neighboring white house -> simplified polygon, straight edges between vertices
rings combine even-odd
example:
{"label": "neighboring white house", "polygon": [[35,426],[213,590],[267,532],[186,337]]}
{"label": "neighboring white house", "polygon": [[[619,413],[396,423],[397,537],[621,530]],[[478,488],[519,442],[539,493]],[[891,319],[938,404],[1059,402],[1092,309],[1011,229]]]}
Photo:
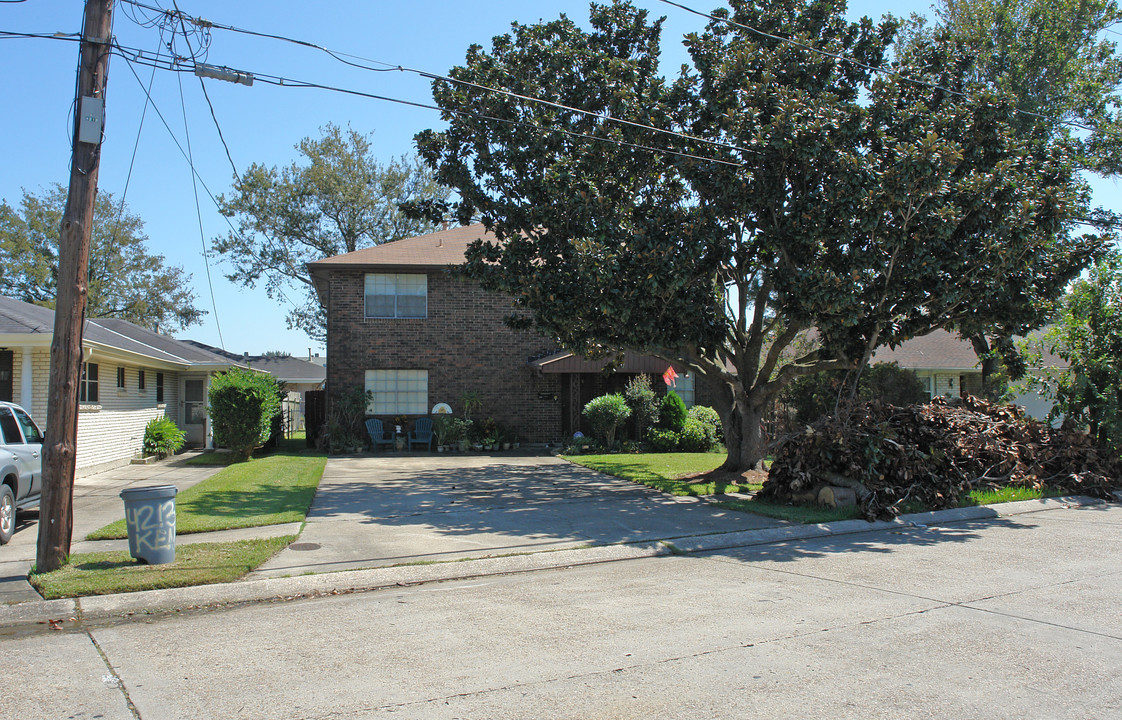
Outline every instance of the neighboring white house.
{"label": "neighboring white house", "polygon": [[[104,318],[87,320],[83,332],[83,374],[80,388],[76,466],[78,477],[127,463],[141,451],[144,427],[151,418],[169,416],[187,435],[188,446],[209,446],[212,440],[206,406],[210,375],[244,364],[119,319]],[[54,310],[0,296],[0,400],[14,401],[25,407],[42,428],[46,425],[51,342],[53,335]]]}
{"label": "neighboring white house", "polygon": [[324,387],[326,376],[326,369],[318,354],[313,357],[309,352],[309,359],[289,356],[236,354],[193,340],[184,340],[189,344],[212,353],[246,365],[252,369],[270,374],[274,379],[285,383],[287,394],[282,404],[286,436],[292,432],[305,429],[304,412],[304,393],[311,390],[320,390]]}
{"label": "neighboring white house", "polygon": [[[926,386],[929,396],[958,396],[964,394],[981,395],[981,372],[979,360],[971,344],[956,334],[940,329],[923,336],[910,339],[895,348],[882,347],[873,355],[872,362],[895,362],[902,368],[913,370]],[[1049,399],[1033,391],[1018,394],[1011,402],[1025,408],[1026,414],[1037,419],[1045,419],[1052,407]],[[1051,367],[1067,367],[1057,355],[1045,354],[1043,361]]]}

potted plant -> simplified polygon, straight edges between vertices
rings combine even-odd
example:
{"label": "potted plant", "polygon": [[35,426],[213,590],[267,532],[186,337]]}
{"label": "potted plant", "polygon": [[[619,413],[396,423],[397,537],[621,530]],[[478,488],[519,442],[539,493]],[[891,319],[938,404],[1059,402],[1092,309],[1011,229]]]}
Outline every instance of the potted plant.
{"label": "potted plant", "polygon": [[453,440],[452,436],[453,430],[453,417],[449,415],[439,415],[434,418],[433,425],[433,438],[437,445],[437,452],[444,452],[447,444]]}

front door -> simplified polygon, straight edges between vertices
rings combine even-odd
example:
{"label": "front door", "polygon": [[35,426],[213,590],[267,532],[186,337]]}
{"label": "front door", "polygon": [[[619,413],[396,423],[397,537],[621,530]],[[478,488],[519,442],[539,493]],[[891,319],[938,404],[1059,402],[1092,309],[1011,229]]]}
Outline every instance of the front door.
{"label": "front door", "polygon": [[183,430],[185,434],[186,444],[193,447],[205,447],[206,435],[206,377],[183,378],[182,396],[183,400]]}

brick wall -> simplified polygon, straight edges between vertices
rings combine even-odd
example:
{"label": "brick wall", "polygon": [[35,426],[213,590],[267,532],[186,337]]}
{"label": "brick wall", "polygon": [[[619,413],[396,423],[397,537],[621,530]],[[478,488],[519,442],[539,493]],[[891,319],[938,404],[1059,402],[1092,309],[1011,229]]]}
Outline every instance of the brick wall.
{"label": "brick wall", "polygon": [[475,418],[492,417],[528,442],[548,442],[561,440],[560,379],[555,375],[537,376],[528,365],[529,360],[554,350],[556,344],[531,331],[512,331],[501,322],[513,307],[510,299],[484,291],[471,282],[454,278],[444,272],[428,273],[428,317],[424,319],[364,319],[364,272],[333,271],[329,280],[327,387],[333,396],[347,389],[364,387],[366,369],[415,369],[428,371],[428,408],[440,402],[448,403],[456,414],[463,413],[458,398],[466,391],[480,391],[484,405]]}

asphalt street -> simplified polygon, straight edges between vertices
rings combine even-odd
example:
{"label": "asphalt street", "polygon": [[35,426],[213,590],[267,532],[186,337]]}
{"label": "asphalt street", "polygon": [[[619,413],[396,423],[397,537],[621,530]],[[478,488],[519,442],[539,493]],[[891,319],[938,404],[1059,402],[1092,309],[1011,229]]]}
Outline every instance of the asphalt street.
{"label": "asphalt street", "polygon": [[46,626],[13,628],[0,638],[0,674],[9,680],[0,707],[0,718],[144,718],[526,718],[1118,718],[1122,711],[1122,506],[1064,507],[986,520],[907,526],[865,533],[440,582],[421,582],[363,592],[190,609],[168,614],[64,623],[56,632]]}

